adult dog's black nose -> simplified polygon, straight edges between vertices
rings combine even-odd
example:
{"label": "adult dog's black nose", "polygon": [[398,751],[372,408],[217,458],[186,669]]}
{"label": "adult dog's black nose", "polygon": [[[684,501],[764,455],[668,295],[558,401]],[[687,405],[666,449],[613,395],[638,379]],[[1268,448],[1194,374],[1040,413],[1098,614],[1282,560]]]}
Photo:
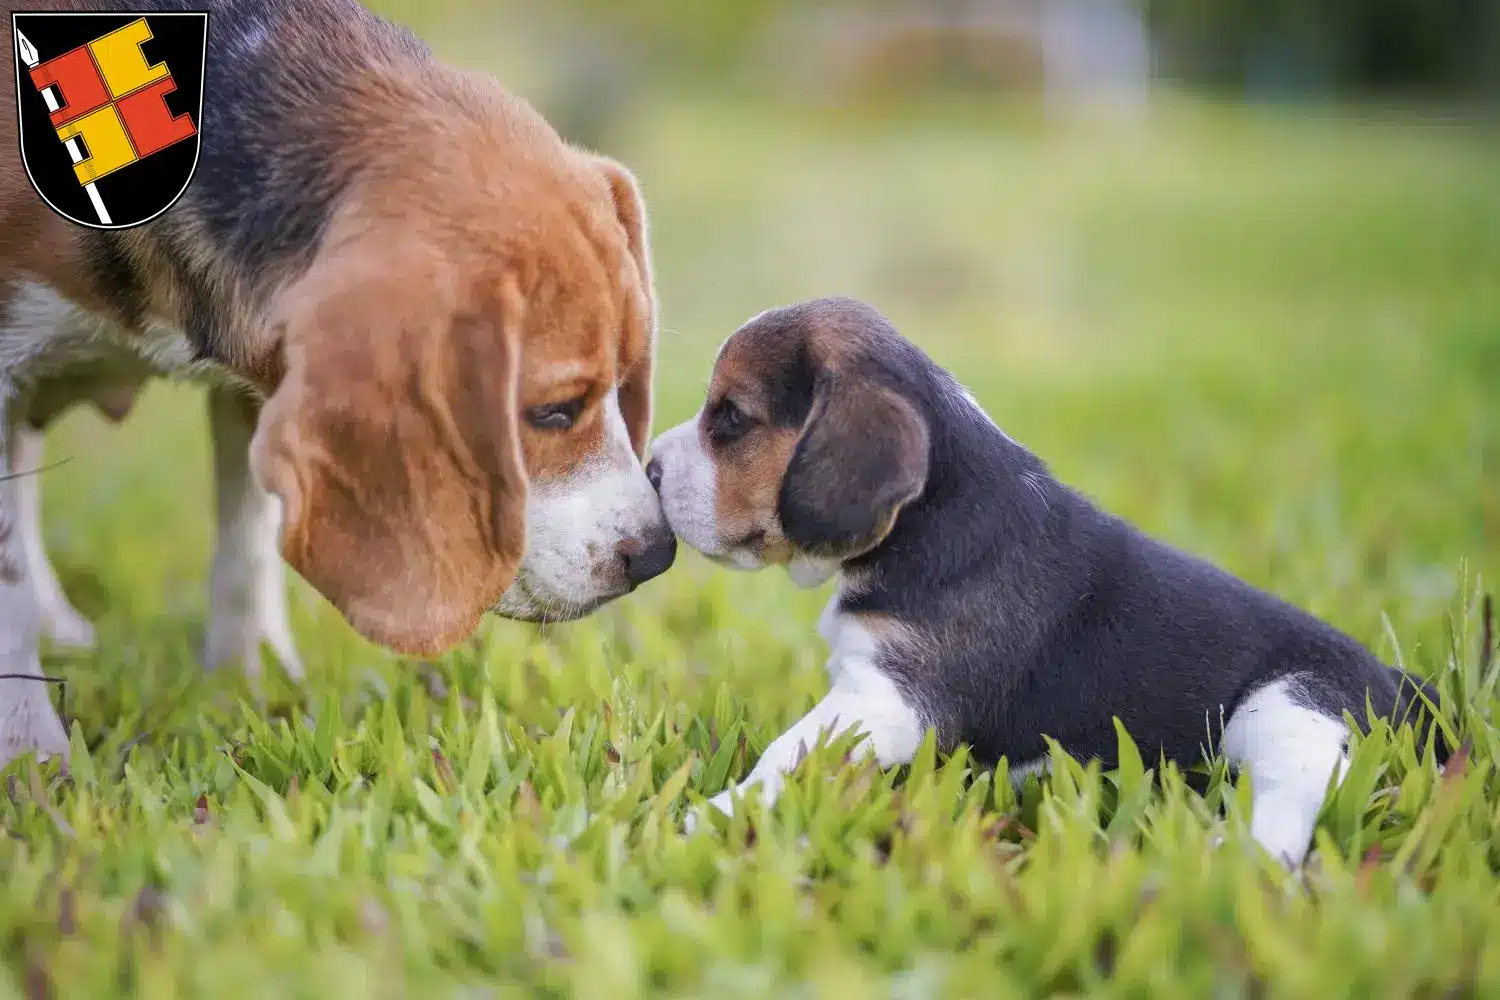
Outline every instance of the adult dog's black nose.
{"label": "adult dog's black nose", "polygon": [[677,541],[670,529],[664,527],[652,530],[642,537],[622,543],[620,551],[631,590],[667,571],[674,562],[677,549]]}
{"label": "adult dog's black nose", "polygon": [[653,489],[659,493],[661,488],[663,472],[661,463],[658,458],[652,458],[646,466],[646,474],[649,482]]}

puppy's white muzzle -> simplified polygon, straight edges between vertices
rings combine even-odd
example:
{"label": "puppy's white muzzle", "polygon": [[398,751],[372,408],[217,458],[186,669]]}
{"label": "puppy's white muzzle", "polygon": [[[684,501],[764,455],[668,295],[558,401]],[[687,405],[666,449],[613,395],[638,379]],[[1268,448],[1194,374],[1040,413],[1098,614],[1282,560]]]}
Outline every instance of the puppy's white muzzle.
{"label": "puppy's white muzzle", "polygon": [[657,486],[666,520],[675,534],[693,548],[711,558],[746,569],[758,568],[759,559],[741,549],[738,558],[723,537],[717,514],[715,496],[715,475],[713,461],[703,444],[698,430],[699,418],[695,417],[665,432],[654,442],[648,467],[650,477]]}

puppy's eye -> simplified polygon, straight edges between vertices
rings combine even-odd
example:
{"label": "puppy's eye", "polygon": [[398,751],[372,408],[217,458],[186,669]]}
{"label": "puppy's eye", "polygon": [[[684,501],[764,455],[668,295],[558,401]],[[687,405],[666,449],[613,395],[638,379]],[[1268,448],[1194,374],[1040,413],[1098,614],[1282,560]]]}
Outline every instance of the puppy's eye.
{"label": "puppy's eye", "polygon": [[525,415],[528,423],[536,429],[548,431],[566,431],[573,427],[582,411],[585,399],[581,396],[572,400],[533,407],[527,410]]}
{"label": "puppy's eye", "polygon": [[715,404],[708,412],[707,431],[710,439],[717,443],[727,443],[744,435],[754,423],[753,419],[742,410],[730,399],[726,397]]}

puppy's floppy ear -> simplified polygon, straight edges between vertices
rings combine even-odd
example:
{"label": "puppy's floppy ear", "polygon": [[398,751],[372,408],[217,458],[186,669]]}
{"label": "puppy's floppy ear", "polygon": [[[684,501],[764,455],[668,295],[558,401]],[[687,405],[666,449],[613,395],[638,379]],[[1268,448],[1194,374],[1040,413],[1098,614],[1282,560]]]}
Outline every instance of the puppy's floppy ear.
{"label": "puppy's floppy ear", "polygon": [[777,510],[785,537],[802,551],[815,556],[850,558],[877,545],[889,533],[901,508],[921,494],[925,486],[929,456],[929,438],[926,421],[909,402],[890,389],[862,380],[829,372],[817,377],[813,404],[783,478]]}
{"label": "puppy's floppy ear", "polygon": [[646,210],[637,184],[629,169],[608,157],[594,156],[595,161],[608,183],[618,220],[625,231],[644,313],[634,310],[629,322],[645,322],[645,328],[642,332],[645,347],[631,370],[623,374],[619,394],[620,407],[634,448],[639,457],[644,458],[650,437],[655,356],[656,307],[651,269]]}
{"label": "puppy's floppy ear", "polygon": [[368,254],[317,265],[281,300],[277,325],[284,336],[285,376],[265,405],[251,448],[252,469],[264,488],[282,500],[281,550],[285,559],[330,601],[364,637],[403,653],[434,653],[463,640],[513,580],[525,548],[526,481],[516,425],[521,295],[513,282],[501,289],[499,303],[471,311],[457,311],[456,291],[439,259],[408,251],[378,259]]}

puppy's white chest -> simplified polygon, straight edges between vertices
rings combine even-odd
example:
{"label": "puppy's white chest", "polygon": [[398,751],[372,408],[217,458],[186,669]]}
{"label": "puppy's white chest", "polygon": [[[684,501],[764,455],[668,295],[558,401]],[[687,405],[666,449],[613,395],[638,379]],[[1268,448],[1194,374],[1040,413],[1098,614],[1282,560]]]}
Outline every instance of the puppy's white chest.
{"label": "puppy's white chest", "polygon": [[817,628],[820,636],[828,646],[829,653],[825,663],[825,669],[831,682],[836,681],[843,668],[839,650],[839,641],[842,630],[844,616],[838,612],[839,594],[835,591],[821,613]]}
{"label": "puppy's white chest", "polygon": [[837,590],[831,597],[821,613],[817,626],[818,633],[832,651],[836,646],[841,627],[841,616],[838,610],[840,596]]}
{"label": "puppy's white chest", "polygon": [[839,612],[840,593],[836,591],[822,612],[818,624],[818,632],[828,645],[829,653],[825,668],[831,680],[836,680],[850,664],[872,664],[879,650],[879,644],[874,634],[860,623],[858,617]]}

